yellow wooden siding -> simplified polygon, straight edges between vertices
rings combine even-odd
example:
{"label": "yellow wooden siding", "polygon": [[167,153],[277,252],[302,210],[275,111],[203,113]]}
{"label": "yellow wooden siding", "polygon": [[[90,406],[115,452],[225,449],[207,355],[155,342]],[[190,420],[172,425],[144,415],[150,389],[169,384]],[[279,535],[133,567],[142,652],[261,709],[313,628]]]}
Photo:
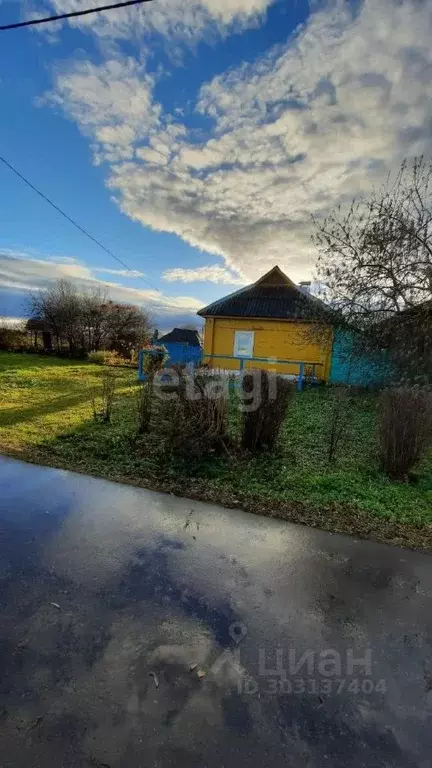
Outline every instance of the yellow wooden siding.
{"label": "yellow wooden siding", "polygon": [[204,345],[203,343],[204,352],[208,354],[212,354],[213,348],[214,324],[215,323],[214,318],[206,318],[204,332]]}
{"label": "yellow wooden siding", "polygon": [[[204,342],[204,363],[206,354],[223,355],[233,355],[235,331],[255,331],[253,357],[259,357],[296,360],[306,362],[322,362],[322,367],[316,367],[316,374],[321,379],[328,380],[331,355],[331,340],[320,344],[311,339],[310,328],[312,324],[293,321],[262,320],[246,319],[215,318],[206,318]],[[271,365],[260,363],[259,367],[276,369],[279,373],[297,374],[299,369],[297,365],[281,364]],[[232,369],[238,369],[240,364],[236,361],[215,358],[211,362],[212,367]],[[258,368],[258,364],[252,362],[245,365]]]}

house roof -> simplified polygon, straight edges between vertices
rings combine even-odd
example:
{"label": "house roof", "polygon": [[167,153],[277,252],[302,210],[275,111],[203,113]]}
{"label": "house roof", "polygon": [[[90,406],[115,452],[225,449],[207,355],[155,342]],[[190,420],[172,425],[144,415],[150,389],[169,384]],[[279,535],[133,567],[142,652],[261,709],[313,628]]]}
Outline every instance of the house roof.
{"label": "house roof", "polygon": [[191,346],[200,346],[200,342],[197,330],[187,329],[174,328],[171,332],[163,336],[158,338],[157,343],[172,343],[174,342],[185,343]]}
{"label": "house roof", "polygon": [[304,319],[311,320],[322,314],[325,305],[306,291],[298,288],[282,270],[276,265],[268,272],[254,283],[225,297],[218,300],[198,311],[198,315],[206,317],[210,316],[285,319]]}

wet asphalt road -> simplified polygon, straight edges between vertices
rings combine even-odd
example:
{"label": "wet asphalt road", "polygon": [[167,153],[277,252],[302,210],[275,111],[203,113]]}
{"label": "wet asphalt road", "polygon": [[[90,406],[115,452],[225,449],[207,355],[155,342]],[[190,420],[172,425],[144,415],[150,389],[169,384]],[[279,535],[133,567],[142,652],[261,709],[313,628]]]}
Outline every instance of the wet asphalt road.
{"label": "wet asphalt road", "polygon": [[432,557],[335,535],[61,471],[0,459],[0,765],[4,768],[89,768],[187,767],[272,766],[317,767],[429,766],[432,752],[432,611]]}

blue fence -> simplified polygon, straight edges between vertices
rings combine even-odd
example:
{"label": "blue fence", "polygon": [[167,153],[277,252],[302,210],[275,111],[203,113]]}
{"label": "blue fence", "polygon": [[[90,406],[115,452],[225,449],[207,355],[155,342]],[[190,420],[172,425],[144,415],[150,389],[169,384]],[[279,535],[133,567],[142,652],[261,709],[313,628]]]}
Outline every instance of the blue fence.
{"label": "blue fence", "polygon": [[259,367],[254,365],[256,363],[265,363],[271,366],[275,366],[281,364],[297,365],[299,367],[298,374],[294,376],[297,380],[297,389],[301,392],[303,388],[306,377],[305,370],[310,368],[312,372],[310,378],[313,382],[317,382],[316,368],[323,365],[319,362],[308,362],[289,359],[270,358],[246,357],[225,355],[203,354],[204,362],[208,359],[239,360],[239,366],[238,371],[243,372],[246,363],[250,363],[250,368]]}
{"label": "blue fence", "polygon": [[[181,359],[172,359],[170,355],[165,365],[167,368],[176,363],[186,364],[192,367],[198,365],[211,359],[238,361],[239,365],[237,369],[229,369],[229,373],[243,372],[246,362],[252,368],[260,366],[255,363],[265,363],[274,367],[278,364],[298,365],[298,374],[294,374],[297,381],[297,388],[300,393],[303,389],[306,376],[306,370],[311,370],[312,372],[308,378],[313,382],[317,382],[316,368],[324,365],[319,362],[308,362],[289,359],[246,357],[227,355],[203,354],[200,348],[182,345],[176,343],[171,345],[167,344],[166,347],[186,346],[188,351]],[[146,375],[143,369],[145,354],[152,354],[151,348],[140,350],[138,362],[138,377],[140,381],[146,381]]]}

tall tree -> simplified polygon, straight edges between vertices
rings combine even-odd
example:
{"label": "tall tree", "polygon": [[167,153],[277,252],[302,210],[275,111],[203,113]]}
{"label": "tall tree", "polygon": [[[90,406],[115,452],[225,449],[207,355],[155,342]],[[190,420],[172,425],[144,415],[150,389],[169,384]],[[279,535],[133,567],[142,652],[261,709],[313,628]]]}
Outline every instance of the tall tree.
{"label": "tall tree", "polygon": [[135,305],[124,304],[116,303],[109,301],[105,306],[106,342],[111,349],[115,350],[124,355],[129,353],[131,349],[135,348],[147,341],[150,335],[151,327],[151,323],[149,315],[145,310]]}
{"label": "tall tree", "polygon": [[411,162],[405,161],[394,179],[389,178],[384,186],[372,192],[370,197],[353,202],[345,214],[340,207],[320,223],[316,223],[315,243],[318,249],[317,279],[322,288],[321,297],[337,311],[340,321],[360,330],[363,345],[366,341],[376,348],[386,345],[401,365],[425,370],[429,365],[430,346],[426,337],[426,328],[430,329],[432,290],[432,165],[422,157],[416,157]]}
{"label": "tall tree", "polygon": [[81,298],[72,283],[66,280],[59,280],[53,285],[39,292],[30,294],[29,299],[29,309],[31,314],[45,321],[54,338],[54,345],[58,350],[67,344],[70,354],[74,354],[82,344],[82,321]]}
{"label": "tall tree", "polygon": [[106,304],[108,300],[106,291],[100,288],[96,288],[81,295],[81,304],[82,322],[84,327],[85,343],[85,347],[89,350],[97,351],[103,348],[108,333]]}

